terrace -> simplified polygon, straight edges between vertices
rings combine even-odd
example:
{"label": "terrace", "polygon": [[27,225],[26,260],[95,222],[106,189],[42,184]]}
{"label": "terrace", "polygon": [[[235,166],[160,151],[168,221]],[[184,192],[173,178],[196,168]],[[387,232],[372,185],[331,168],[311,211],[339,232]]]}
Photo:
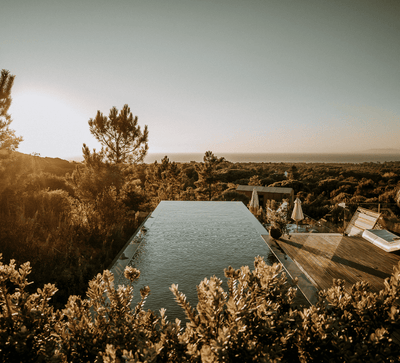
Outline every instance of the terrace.
{"label": "terrace", "polygon": [[[318,290],[326,289],[332,286],[333,279],[341,279],[346,281],[345,289],[349,291],[352,285],[361,281],[368,282],[372,291],[377,292],[384,287],[384,280],[392,275],[394,265],[399,264],[400,258],[399,254],[388,253],[360,236],[346,236],[332,233],[326,234],[322,233],[318,234],[292,233],[290,239],[285,236],[276,241],[272,240],[269,235],[263,235],[264,239],[273,251],[278,250],[280,259],[289,271],[294,268],[301,270]],[[313,294],[305,293],[309,300],[313,300]]]}
{"label": "terrace", "polygon": [[123,272],[126,265],[137,267],[141,272],[141,276],[135,283],[136,294],[134,304],[139,301],[139,288],[148,285],[152,291],[144,308],[156,311],[165,307],[169,319],[184,319],[184,315],[168,288],[173,284],[179,284],[179,290],[184,293],[192,306],[197,304],[197,292],[196,287],[202,279],[215,275],[223,280],[227,290],[224,268],[231,266],[236,269],[246,265],[252,268],[255,255],[264,256],[265,261],[271,265],[276,262],[281,262],[287,273],[289,283],[293,284],[293,279],[297,278],[298,296],[295,302],[296,306],[316,304],[319,290],[331,287],[334,278],[345,280],[347,290],[358,281],[368,281],[372,291],[377,292],[384,287],[384,280],[391,275],[393,268],[400,260],[400,255],[386,252],[361,236],[346,236],[336,233],[295,233],[291,231],[290,236],[283,236],[277,241],[270,238],[267,231],[241,202],[162,201],[116,258],[111,268],[117,284],[127,284]]}

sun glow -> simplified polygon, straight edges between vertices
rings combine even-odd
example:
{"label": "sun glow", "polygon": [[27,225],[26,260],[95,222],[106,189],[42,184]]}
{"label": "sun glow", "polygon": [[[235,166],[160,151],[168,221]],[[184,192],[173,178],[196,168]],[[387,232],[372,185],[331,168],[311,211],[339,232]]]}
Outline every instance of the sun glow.
{"label": "sun glow", "polygon": [[10,111],[13,119],[12,128],[16,131],[16,135],[22,136],[25,140],[20,144],[19,151],[27,154],[38,153],[42,156],[67,158],[81,154],[82,143],[86,143],[91,147],[98,147],[90,134],[87,122],[90,117],[86,115],[75,107],[67,102],[59,98],[48,93],[31,91],[25,91],[23,92],[15,93]]}

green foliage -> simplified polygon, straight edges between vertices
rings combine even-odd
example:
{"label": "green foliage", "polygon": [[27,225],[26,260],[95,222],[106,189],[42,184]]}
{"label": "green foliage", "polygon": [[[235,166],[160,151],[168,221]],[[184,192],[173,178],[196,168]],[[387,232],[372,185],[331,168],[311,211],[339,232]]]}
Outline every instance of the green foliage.
{"label": "green foliage", "polygon": [[[265,218],[267,223],[271,225],[271,230],[277,230],[273,232],[274,236],[270,235],[277,240],[281,235],[288,234],[287,230],[288,218],[288,214],[287,201],[282,202],[281,204],[274,203],[268,199],[266,207],[266,214]],[[280,233],[276,232],[279,231]]]}
{"label": "green foliage", "polygon": [[[307,361],[321,361],[344,362],[354,361],[381,362],[393,362],[398,361],[400,354],[400,347],[397,335],[400,327],[398,302],[399,296],[400,266],[394,266],[394,272],[390,280],[386,278],[384,289],[377,294],[369,292],[368,284],[363,282],[353,285],[349,293],[344,290],[344,281],[338,280],[334,281],[333,287],[325,291],[321,291],[318,304],[301,313],[302,320],[302,329],[299,338],[299,345],[302,352],[302,360]],[[326,355],[329,351],[329,359]]]}
{"label": "green foliage", "polygon": [[[131,285],[114,287],[113,275],[108,271],[104,271],[103,274],[98,274],[89,284],[86,300],[75,296],[71,296],[63,312],[64,325],[60,333],[64,343],[63,347],[66,352],[68,361],[79,362],[95,361],[101,351],[106,349],[108,343],[117,346],[123,346],[136,352],[146,347],[146,337],[152,341],[157,340],[157,332],[156,328],[159,320],[152,312],[145,312],[142,307],[150,291],[149,287],[141,288],[141,300],[136,307],[132,308],[131,304],[133,295],[133,289]],[[131,277],[131,282],[138,278],[138,274],[129,274],[129,267],[125,274]]]}
{"label": "green foliage", "polygon": [[83,226],[90,231],[89,234],[93,234],[93,231],[97,231],[102,235],[106,235],[111,231],[118,231],[121,235],[129,224],[136,225],[137,222],[135,213],[145,201],[142,190],[138,183],[130,177],[129,170],[118,165],[103,162],[97,153],[89,154],[85,154],[85,164],[79,165],[69,179],[70,184],[73,188],[75,200],[75,207],[73,219],[77,225]]}
{"label": "green foliage", "polygon": [[47,284],[41,289],[37,289],[36,293],[31,294],[26,291],[29,283],[27,278],[31,270],[29,262],[23,264],[17,269],[14,259],[8,265],[4,265],[0,253],[0,362],[36,362],[40,361],[53,362],[62,362],[64,357],[60,351],[61,345],[61,338],[58,333],[60,321],[60,311],[54,312],[53,308],[49,305],[49,301],[57,290],[53,285]]}
{"label": "green foliage", "polygon": [[[291,340],[290,333],[295,323],[295,317],[290,305],[295,295],[295,290],[288,286],[280,265],[267,266],[262,258],[256,258],[254,264],[255,269],[251,272],[247,266],[235,271],[232,267],[225,269],[225,275],[228,279],[228,293],[221,288],[222,281],[215,277],[203,280],[198,287],[198,302],[196,310],[191,307],[183,294],[178,291],[178,287],[174,284],[171,288],[179,305],[183,308],[189,322],[184,333],[180,337],[182,342],[186,345],[186,360],[190,362],[201,361],[205,362],[258,361],[269,361],[279,359],[291,355],[291,348],[287,349],[286,342]],[[282,339],[283,335],[287,340]]]}
{"label": "green foliage", "polygon": [[218,180],[223,181],[221,182],[240,184],[238,180],[249,179],[254,175],[254,171],[252,170],[247,170],[239,168],[235,165],[227,168],[218,172]]}
{"label": "green foliage", "polygon": [[161,200],[179,200],[181,193],[185,189],[182,180],[183,176],[181,170],[175,162],[170,162],[169,158],[165,156],[160,163],[155,162],[146,169],[146,181],[145,185],[146,191],[150,194],[153,208],[155,208]]}
{"label": "green foliage", "polygon": [[196,165],[198,176],[198,181],[195,183],[199,190],[198,189],[199,198],[206,198],[209,200],[211,200],[215,193],[213,186],[217,180],[216,176],[216,172],[218,165],[224,161],[224,158],[217,158],[211,151],[207,151],[204,156],[202,163]]}
{"label": "green foliage", "polygon": [[86,158],[84,165],[78,165],[69,180],[74,190],[74,194],[78,200],[84,203],[89,203],[96,200],[97,197],[111,188],[120,189],[124,183],[122,171],[117,165],[111,165],[96,159],[97,154],[96,153]]}
{"label": "green foliage", "polygon": [[135,163],[142,162],[148,150],[148,133],[147,124],[142,131],[138,123],[138,119],[136,115],[134,118],[127,103],[119,113],[115,107],[111,108],[108,118],[98,111],[96,117],[88,121],[90,127],[90,131],[93,135],[103,146],[102,155],[109,162],[113,164],[130,163]]}
{"label": "green foliage", "polygon": [[296,180],[298,179],[300,175],[296,166],[297,165],[292,165],[289,172],[288,173],[288,179],[291,180]]}
{"label": "green foliage", "polygon": [[[2,161],[0,167],[0,230],[1,250],[7,259],[15,258],[20,263],[29,259],[33,267],[33,278],[37,284],[55,283],[60,291],[54,300],[57,304],[64,303],[70,294],[83,295],[87,281],[97,273],[106,268],[139,224],[141,219],[162,199],[177,200],[189,200],[208,199],[210,189],[199,176],[199,168],[204,167],[204,163],[173,163],[166,157],[159,163],[149,165],[141,164],[120,167],[107,162],[100,154],[88,151],[83,164],[74,164],[63,160],[13,153],[14,160]],[[395,216],[400,214],[400,209],[396,204],[399,186],[387,182],[400,176],[400,163],[387,163],[380,165],[373,164],[328,166],[324,165],[296,164],[298,180],[283,180],[284,183],[303,183],[302,207],[305,214],[318,219],[330,214],[325,218],[343,227],[343,213],[336,205],[345,199],[350,211],[346,216],[347,221],[358,204],[348,204],[351,200],[355,203],[381,203],[381,208],[385,213],[386,227],[395,232],[400,232],[400,222]],[[226,179],[238,182],[237,178],[258,176],[264,185],[267,175],[270,180],[280,179],[285,170],[291,170],[288,164],[229,163],[221,161],[215,166],[211,188],[213,200],[239,200],[248,205],[248,198],[236,192],[237,183],[226,183]],[[76,168],[71,177],[65,178],[65,172],[71,172],[72,168]],[[388,206],[393,214],[386,213]],[[361,205],[370,208],[368,204]]]}
{"label": "green foliage", "polygon": [[[38,285],[48,282],[55,283],[59,291],[53,303],[58,306],[65,304],[69,295],[74,294],[83,295],[86,287],[87,281],[97,273],[107,268],[115,256],[141,222],[138,209],[142,200],[139,192],[116,166],[102,164],[103,168],[79,166],[69,181],[62,177],[46,173],[29,173],[30,169],[23,169],[11,174],[10,179],[5,181],[4,189],[0,190],[0,229],[1,251],[8,260],[14,258],[19,263],[29,260],[34,268],[33,277]],[[5,174],[15,166],[11,163],[3,164]],[[122,185],[118,195],[115,185]]]}
{"label": "green foliage", "polygon": [[9,127],[12,121],[11,117],[8,112],[12,100],[11,95],[11,91],[13,84],[15,76],[10,74],[8,70],[2,69],[0,77],[0,151],[5,150],[9,151],[13,151],[18,148],[19,143],[22,141],[22,137],[16,137],[13,129],[12,131]]}
{"label": "green foliage", "polygon": [[28,293],[30,267],[28,262],[18,267],[13,260],[7,265],[3,264],[0,257],[0,361],[5,362],[35,362],[39,361],[60,362],[180,362],[335,362],[397,362],[400,356],[400,346],[397,336],[400,326],[398,300],[400,296],[400,265],[395,267],[391,278],[385,280],[385,287],[378,293],[370,293],[366,283],[357,283],[346,293],[343,281],[337,280],[330,289],[321,291],[317,305],[296,308],[292,306],[297,288],[290,287],[280,264],[267,265],[262,258],[256,257],[252,271],[246,266],[236,270],[231,267],[225,269],[228,290],[224,291],[221,280],[215,277],[201,281],[198,287],[198,304],[194,309],[174,284],[171,289],[187,318],[187,325],[183,328],[180,321],[168,322],[165,309],[161,309],[159,315],[144,309],[145,301],[151,290],[146,286],[140,290],[141,300],[136,306],[132,306],[133,289],[132,284],[140,275],[139,271],[131,267],[126,268],[125,275],[129,283],[125,286],[114,286],[114,277],[108,270],[91,279],[85,298],[71,296],[63,309],[55,310],[49,304],[57,290],[54,285],[48,284],[33,293]]}
{"label": "green foliage", "polygon": [[248,185],[255,186],[263,186],[262,182],[259,175],[253,175],[250,179]]}
{"label": "green foliage", "polygon": [[[194,200],[198,199],[229,200],[243,200],[235,190],[240,179],[298,187],[303,193],[303,212],[318,219],[329,213],[335,222],[343,224],[343,212],[335,205],[345,199],[355,203],[380,202],[395,211],[390,215],[392,228],[398,225],[395,213],[400,214],[398,209],[400,163],[345,165],[297,165],[296,170],[285,164],[231,164],[207,152],[203,163],[180,164],[171,162],[166,156],[161,163],[117,166],[107,158],[105,150],[97,153],[84,148],[85,162],[68,178],[63,177],[74,165],[65,161],[13,153],[14,159],[0,162],[0,238],[2,251],[8,260],[14,258],[20,263],[29,260],[33,268],[32,277],[39,289],[25,279],[31,269],[24,264],[18,269],[13,261],[7,266],[0,263],[0,361],[121,361],[124,357],[133,361],[181,362],[186,361],[319,361],[397,361],[400,353],[397,346],[399,272],[396,268],[393,276],[379,295],[370,293],[366,284],[357,284],[347,293],[341,281],[320,295],[320,303],[307,309],[290,310],[291,297],[294,292],[287,287],[281,267],[264,265],[258,260],[255,272],[245,268],[225,271],[230,285],[226,293],[217,277],[204,280],[199,286],[199,304],[194,310],[174,286],[174,293],[187,314],[190,325],[182,327],[180,322],[168,323],[164,309],[159,315],[144,310],[144,302],[148,289],[143,290],[142,304],[131,308],[132,287],[114,287],[111,273],[104,272],[91,281],[86,299],[84,294],[89,280],[105,269],[140,223],[139,211],[148,211],[162,199]],[[283,172],[288,170],[296,176],[296,180],[285,180]],[[130,275],[133,280],[136,272],[130,271]],[[350,204],[350,209],[356,208],[358,204]]]}
{"label": "green foliage", "polygon": [[[204,163],[193,162],[185,164],[177,163],[176,167],[179,172],[178,178],[169,178],[161,166],[163,162],[156,165],[165,174],[162,178],[153,176],[156,169],[154,165],[143,166],[141,177],[141,184],[150,198],[149,204],[154,207],[159,200],[209,200],[211,191],[211,200],[241,200],[247,205],[248,201],[241,199],[234,193],[238,184],[258,184],[276,187],[290,187],[294,189],[296,195],[300,196],[303,202],[302,206],[304,213],[317,220],[323,218],[327,219],[331,222],[343,224],[338,218],[332,218],[336,204],[344,201],[348,203],[351,214],[360,205],[366,208],[377,210],[377,203],[381,202],[381,209],[390,208],[395,214],[400,215],[400,208],[395,205],[400,171],[400,163],[395,162],[380,164],[369,163],[359,164],[308,164],[298,163],[294,164],[286,163],[233,163],[222,161],[215,166],[211,185],[206,182],[207,177],[201,176],[200,169],[204,168]],[[147,180],[143,181],[143,170],[146,170]],[[288,178],[283,174],[288,170]]]}
{"label": "green foliage", "polygon": [[68,183],[65,177],[59,176],[45,172],[40,172],[38,173],[33,173],[22,176],[23,180],[20,182],[24,184],[23,188],[26,194],[38,192],[42,190],[48,190],[52,191],[61,190],[66,192],[71,195],[73,195],[73,189]]}

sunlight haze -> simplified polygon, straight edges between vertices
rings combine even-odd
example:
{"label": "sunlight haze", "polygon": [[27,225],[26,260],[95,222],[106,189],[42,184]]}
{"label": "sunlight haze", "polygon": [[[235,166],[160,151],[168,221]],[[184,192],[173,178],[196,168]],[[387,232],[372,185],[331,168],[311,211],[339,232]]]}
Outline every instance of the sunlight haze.
{"label": "sunlight haze", "polygon": [[203,153],[208,149],[220,155],[224,153],[334,153],[359,152],[374,148],[399,148],[400,122],[400,46],[400,1],[340,0],[338,1],[207,0],[45,1],[2,1],[0,17],[0,69],[7,69],[16,76],[12,92],[13,102],[10,111],[13,119],[12,128],[24,139],[18,150],[24,153],[39,153],[43,156],[67,158],[80,155],[83,142],[95,149],[100,147],[90,132],[87,121],[95,116],[98,110],[107,115],[114,105],[119,110],[127,103],[142,127],[149,125],[149,153]]}

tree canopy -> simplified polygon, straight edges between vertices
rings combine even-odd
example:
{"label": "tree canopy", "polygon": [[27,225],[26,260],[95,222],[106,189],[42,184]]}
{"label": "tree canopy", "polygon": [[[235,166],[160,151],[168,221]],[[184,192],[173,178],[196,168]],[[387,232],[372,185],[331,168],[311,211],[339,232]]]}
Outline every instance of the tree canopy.
{"label": "tree canopy", "polygon": [[[112,164],[131,163],[135,163],[142,162],[148,150],[148,129],[146,124],[142,132],[140,125],[138,125],[138,117],[133,115],[129,107],[126,103],[119,113],[116,107],[111,108],[108,118],[98,111],[96,117],[88,121],[91,133],[103,146],[102,152],[106,160]],[[87,147],[84,144],[84,149]]]}
{"label": "tree canopy", "polygon": [[217,166],[225,160],[224,157],[219,158],[214,155],[211,150],[206,152],[203,158],[203,163],[196,165],[197,170],[199,179],[195,184],[199,186],[199,187],[203,189],[203,193],[208,196],[208,200],[211,200],[213,195],[213,190],[212,186],[216,181],[216,170]]}
{"label": "tree canopy", "polygon": [[8,70],[3,69],[1,72],[0,81],[0,150],[4,150],[14,151],[22,140],[22,137],[15,137],[15,131],[10,129],[9,126],[12,121],[11,117],[8,112],[10,106],[12,101],[11,95],[11,91],[14,81],[15,76],[10,74]]}

